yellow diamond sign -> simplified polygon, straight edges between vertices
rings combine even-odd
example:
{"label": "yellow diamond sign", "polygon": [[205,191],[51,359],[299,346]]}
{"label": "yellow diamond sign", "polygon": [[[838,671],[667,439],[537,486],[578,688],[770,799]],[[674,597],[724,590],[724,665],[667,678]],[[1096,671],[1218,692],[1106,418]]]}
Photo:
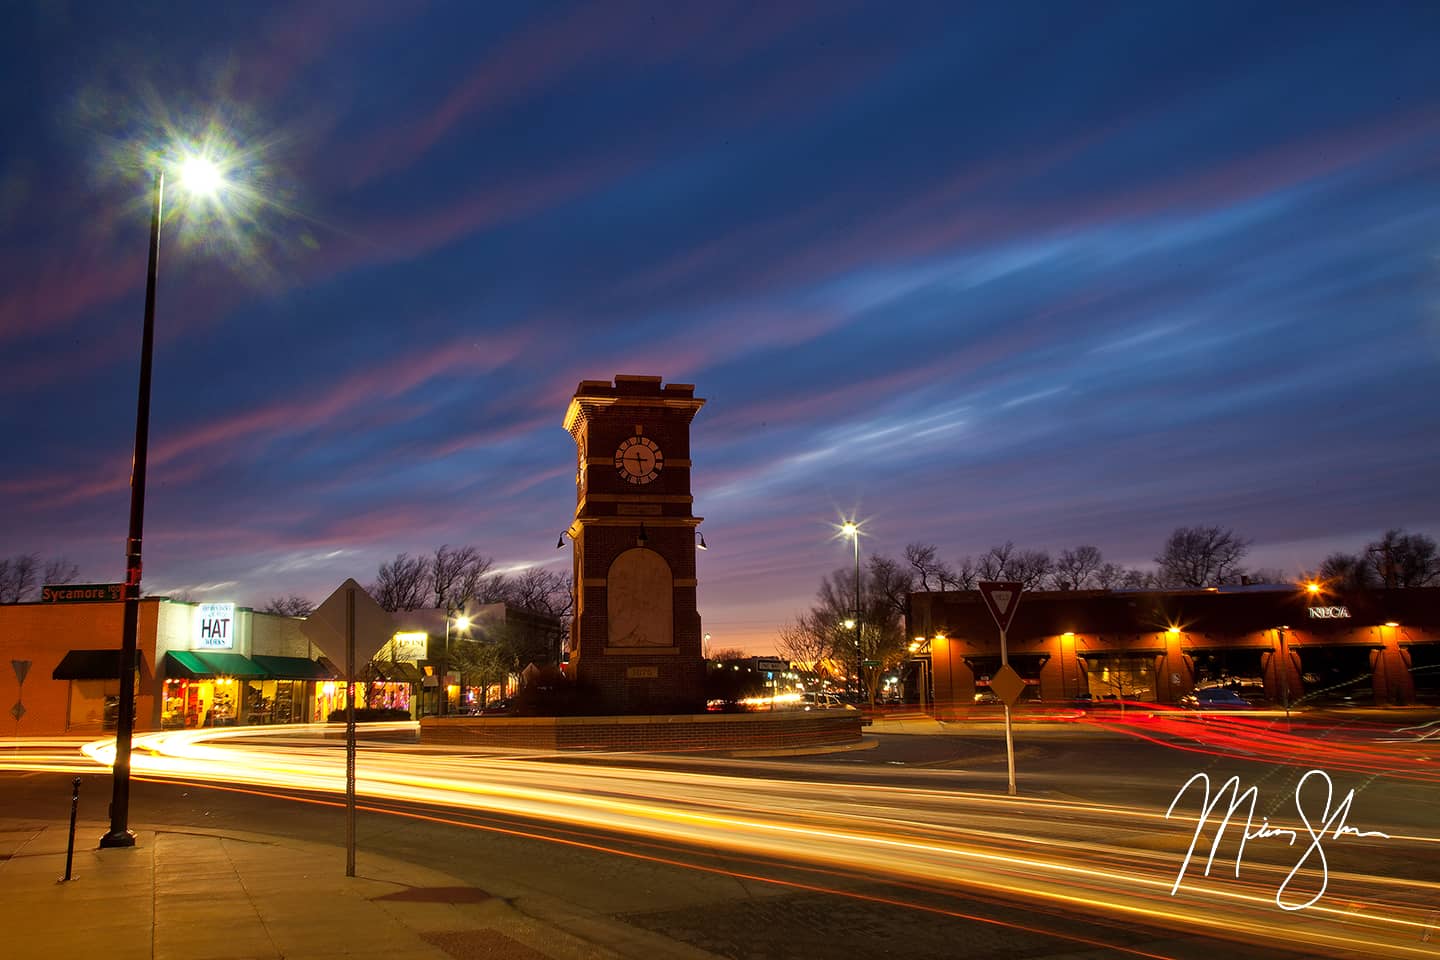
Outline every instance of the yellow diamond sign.
{"label": "yellow diamond sign", "polygon": [[1018,700],[1025,689],[1026,683],[1014,668],[1007,664],[1001,667],[992,677],[990,684],[991,689],[1007,706],[1013,706]]}

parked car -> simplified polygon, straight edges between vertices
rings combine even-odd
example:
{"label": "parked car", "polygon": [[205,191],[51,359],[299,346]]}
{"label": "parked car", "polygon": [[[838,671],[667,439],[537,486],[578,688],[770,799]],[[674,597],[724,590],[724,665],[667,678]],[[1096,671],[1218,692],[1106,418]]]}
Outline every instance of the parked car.
{"label": "parked car", "polygon": [[1186,709],[1205,710],[1237,710],[1252,709],[1252,704],[1233,690],[1221,687],[1194,690],[1180,699],[1179,704]]}
{"label": "parked car", "polygon": [[806,692],[802,699],[802,706],[805,711],[820,709],[837,709],[845,706],[836,695],[826,693]]}
{"label": "parked car", "polygon": [[514,705],[514,701],[510,699],[503,699],[492,701],[488,703],[478,711],[478,715],[483,716],[493,716],[506,715],[512,712]]}

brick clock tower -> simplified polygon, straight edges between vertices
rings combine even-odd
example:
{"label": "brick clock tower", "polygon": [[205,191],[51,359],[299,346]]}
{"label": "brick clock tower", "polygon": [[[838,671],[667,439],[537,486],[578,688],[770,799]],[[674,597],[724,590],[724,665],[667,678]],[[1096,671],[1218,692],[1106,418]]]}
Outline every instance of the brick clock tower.
{"label": "brick clock tower", "polygon": [[692,514],[689,424],[705,400],[695,398],[693,385],[661,383],[661,377],[616,375],[613,381],[581,381],[568,408],[563,425],[577,444],[577,508],[568,533],[573,542],[573,569],[576,597],[570,642],[570,670],[576,681],[597,693],[608,710],[631,714],[683,712],[704,708],[702,637],[696,598],[696,529],[703,519]]}

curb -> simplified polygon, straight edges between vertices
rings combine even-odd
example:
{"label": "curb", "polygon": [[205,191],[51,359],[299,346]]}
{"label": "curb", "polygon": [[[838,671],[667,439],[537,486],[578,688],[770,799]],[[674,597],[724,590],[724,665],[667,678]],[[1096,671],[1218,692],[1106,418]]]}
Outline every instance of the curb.
{"label": "curb", "polygon": [[826,745],[828,746],[803,746],[787,748],[763,749],[730,751],[723,755],[733,758],[756,758],[796,756],[821,755],[874,749],[878,747],[878,741],[865,739],[855,743]]}

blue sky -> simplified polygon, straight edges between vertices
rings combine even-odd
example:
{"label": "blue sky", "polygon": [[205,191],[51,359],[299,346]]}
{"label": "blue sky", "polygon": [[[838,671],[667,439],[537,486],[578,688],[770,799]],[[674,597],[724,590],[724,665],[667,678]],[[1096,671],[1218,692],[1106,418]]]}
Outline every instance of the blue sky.
{"label": "blue sky", "polygon": [[121,579],[148,220],[147,152],[174,131],[234,145],[235,207],[224,217],[173,192],[162,248],[145,551],[146,589],[251,603],[292,591],[320,598],[348,575],[365,582],[394,553],[469,542],[506,565],[567,562],[553,542],[573,512],[573,448],[559,421],[577,382],[629,372],[691,383],[709,402],[694,423],[695,508],[712,549],[701,556],[700,613],[716,644],[767,649],[767,639],[849,555],[828,524],[853,511],[867,520],[866,553],[929,540],[950,561],[1003,541],[1055,551],[1088,541],[1119,562],[1145,564],[1176,525],[1221,524],[1255,540],[1251,564],[1294,570],[1397,526],[1440,534],[1435,487],[1440,450],[1440,77],[1432,50],[1440,15],[1434,5],[1072,4],[495,4],[387,2],[201,5],[155,1],[122,7],[101,3],[8,4],[0,14],[0,104],[8,127],[0,167],[0,426],[8,439],[0,552],[70,556],[88,581]]}

